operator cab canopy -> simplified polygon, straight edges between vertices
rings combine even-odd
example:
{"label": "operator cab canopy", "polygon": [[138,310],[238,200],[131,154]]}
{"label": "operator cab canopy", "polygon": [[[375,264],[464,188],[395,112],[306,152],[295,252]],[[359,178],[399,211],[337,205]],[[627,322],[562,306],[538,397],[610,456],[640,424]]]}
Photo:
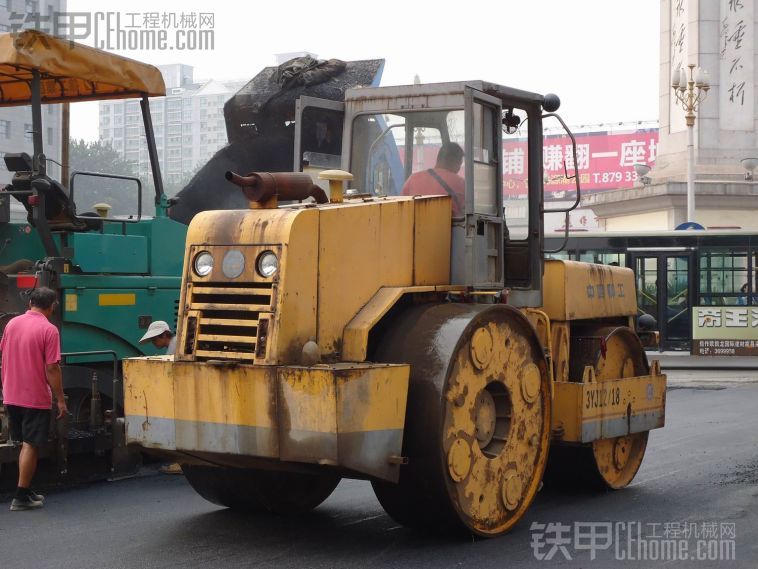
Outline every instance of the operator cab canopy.
{"label": "operator cab canopy", "polygon": [[145,64],[34,30],[27,30],[17,33],[0,34],[0,106],[28,105],[32,103],[31,83],[35,72],[39,73],[42,104],[95,100],[161,96],[165,95],[165,86],[162,76],[156,67]]}
{"label": "operator cab canopy", "polygon": [[[459,82],[353,89],[346,94],[343,146],[342,167],[354,175],[353,187],[363,195],[450,195],[453,202],[451,268],[451,282],[483,290],[499,290],[509,286],[516,305],[539,306],[541,302],[542,249],[543,234],[542,221],[542,112],[554,112],[560,103],[554,95],[545,96],[484,81]],[[519,139],[525,168],[521,183],[528,198],[528,225],[519,236],[506,223],[503,206],[503,133]],[[452,160],[441,159],[444,149],[453,147]],[[429,187],[421,188],[416,182],[422,178]]]}

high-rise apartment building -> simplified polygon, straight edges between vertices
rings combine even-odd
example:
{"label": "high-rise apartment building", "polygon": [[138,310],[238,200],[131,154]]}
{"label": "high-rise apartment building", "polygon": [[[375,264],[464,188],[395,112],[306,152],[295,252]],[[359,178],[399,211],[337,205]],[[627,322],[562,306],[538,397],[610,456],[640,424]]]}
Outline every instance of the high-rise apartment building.
{"label": "high-rise apartment building", "polygon": [[[189,173],[208,160],[227,140],[223,111],[224,103],[244,85],[244,81],[212,81],[194,82],[192,66],[180,64],[159,66],[166,85],[166,97],[151,98],[150,106],[158,154],[165,185],[177,184]],[[99,133],[102,140],[110,142],[113,148],[135,167],[135,172],[143,179],[150,177],[150,164],[143,132],[143,127],[138,100],[108,101],[99,103]]]}

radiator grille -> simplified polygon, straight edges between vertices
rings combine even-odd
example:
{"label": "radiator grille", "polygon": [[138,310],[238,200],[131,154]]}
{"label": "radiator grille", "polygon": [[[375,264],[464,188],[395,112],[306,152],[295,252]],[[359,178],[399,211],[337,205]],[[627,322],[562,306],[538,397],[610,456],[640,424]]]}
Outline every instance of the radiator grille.
{"label": "radiator grille", "polygon": [[196,359],[202,360],[213,359],[227,359],[249,361],[255,360],[259,324],[262,312],[268,313],[272,312],[274,300],[272,283],[253,283],[233,284],[226,282],[217,284],[211,283],[194,284],[190,290],[189,308],[196,318],[195,325],[196,335],[194,339]]}

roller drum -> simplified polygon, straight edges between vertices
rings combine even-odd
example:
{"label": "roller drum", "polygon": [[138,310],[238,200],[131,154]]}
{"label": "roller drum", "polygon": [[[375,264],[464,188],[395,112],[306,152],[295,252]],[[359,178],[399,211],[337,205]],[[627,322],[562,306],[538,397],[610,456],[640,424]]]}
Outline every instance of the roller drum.
{"label": "roller drum", "polygon": [[550,393],[545,359],[532,327],[518,310],[508,306],[446,303],[416,306],[404,312],[388,327],[375,356],[378,361],[412,364],[404,439],[404,454],[410,462],[402,468],[398,485],[374,481],[374,489],[381,504],[395,520],[407,526],[439,530],[467,531],[487,538],[509,530],[523,515],[537,492],[548,453],[550,416]]}

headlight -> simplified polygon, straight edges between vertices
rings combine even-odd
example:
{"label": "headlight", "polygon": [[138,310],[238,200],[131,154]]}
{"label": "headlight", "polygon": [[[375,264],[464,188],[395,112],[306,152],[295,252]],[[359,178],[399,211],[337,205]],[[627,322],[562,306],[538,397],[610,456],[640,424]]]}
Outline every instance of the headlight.
{"label": "headlight", "polygon": [[271,251],[265,251],[259,255],[256,265],[257,270],[260,275],[265,278],[269,278],[274,276],[278,270],[279,266],[277,255]]}
{"label": "headlight", "polygon": [[230,250],[225,254],[222,265],[222,269],[223,273],[227,278],[232,279],[239,277],[243,273],[245,266],[245,256],[238,250]]}
{"label": "headlight", "polygon": [[206,276],[210,273],[213,268],[214,261],[212,256],[209,252],[205,251],[200,253],[195,257],[194,264],[194,270],[197,275],[202,277]]}

